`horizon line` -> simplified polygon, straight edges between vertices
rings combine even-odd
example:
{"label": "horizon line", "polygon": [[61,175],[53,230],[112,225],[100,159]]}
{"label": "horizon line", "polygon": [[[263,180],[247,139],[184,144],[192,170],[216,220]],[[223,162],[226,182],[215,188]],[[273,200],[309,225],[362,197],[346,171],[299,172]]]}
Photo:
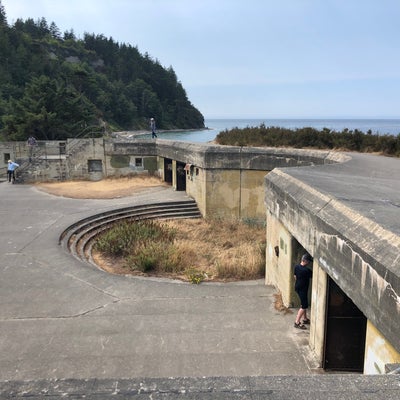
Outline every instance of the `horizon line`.
{"label": "horizon line", "polygon": [[359,117],[361,116],[353,117],[340,117],[336,116],[326,117],[307,117],[303,116],[299,117],[287,116],[278,117],[274,116],[268,117],[260,117],[252,116],[246,117],[240,116],[236,117],[220,116],[204,116],[204,120],[220,119],[218,120],[284,120],[344,120],[400,120],[400,116],[385,116],[387,117],[380,116],[370,117],[372,116],[366,117]]}

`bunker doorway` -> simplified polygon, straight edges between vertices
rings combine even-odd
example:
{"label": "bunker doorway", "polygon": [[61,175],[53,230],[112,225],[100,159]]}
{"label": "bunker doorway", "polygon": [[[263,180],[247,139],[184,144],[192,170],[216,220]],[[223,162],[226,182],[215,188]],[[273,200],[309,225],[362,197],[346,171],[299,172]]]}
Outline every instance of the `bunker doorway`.
{"label": "bunker doorway", "polygon": [[176,166],[176,190],[179,191],[186,191],[186,172],[185,168],[186,164],[181,162],[177,161]]}
{"label": "bunker doorway", "polygon": [[164,181],[172,185],[173,179],[173,173],[172,160],[167,158],[164,158]]}
{"label": "bunker doorway", "polygon": [[324,369],[328,370],[356,372],[363,372],[367,319],[353,302],[331,278],[328,278],[327,309],[327,315],[325,336]]}

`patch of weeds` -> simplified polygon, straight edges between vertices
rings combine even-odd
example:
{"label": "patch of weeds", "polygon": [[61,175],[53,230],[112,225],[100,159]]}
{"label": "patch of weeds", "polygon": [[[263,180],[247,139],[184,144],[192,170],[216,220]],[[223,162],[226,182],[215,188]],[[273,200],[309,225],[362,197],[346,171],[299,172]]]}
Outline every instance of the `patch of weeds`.
{"label": "patch of weeds", "polygon": [[186,269],[185,273],[190,283],[195,284],[200,284],[203,280],[208,278],[208,275],[204,272],[198,270],[194,268],[191,268],[187,270]]}
{"label": "patch of weeds", "polygon": [[141,272],[146,273],[153,271],[157,269],[158,260],[158,256],[154,248],[154,244],[150,243],[146,245],[143,243],[140,247],[138,246],[133,253],[126,257],[126,266],[132,270],[136,270]]}
{"label": "patch of weeds", "polygon": [[[106,256],[121,258],[128,269],[145,273],[165,274],[183,276],[194,284],[198,284],[206,279],[239,280],[258,279],[263,277],[265,272],[265,230],[252,220],[247,222],[231,219],[226,221],[221,218],[202,220],[170,220],[166,221],[148,220],[132,220],[119,223],[99,237],[95,249]],[[197,264],[202,268],[189,267]]]}
{"label": "patch of weeds", "polygon": [[174,230],[165,225],[152,220],[132,220],[128,221],[123,221],[115,224],[105,232],[100,235],[95,245],[95,249],[103,253],[108,256],[130,256],[143,248],[146,248],[148,243],[160,242],[169,243],[173,242],[176,234]]}

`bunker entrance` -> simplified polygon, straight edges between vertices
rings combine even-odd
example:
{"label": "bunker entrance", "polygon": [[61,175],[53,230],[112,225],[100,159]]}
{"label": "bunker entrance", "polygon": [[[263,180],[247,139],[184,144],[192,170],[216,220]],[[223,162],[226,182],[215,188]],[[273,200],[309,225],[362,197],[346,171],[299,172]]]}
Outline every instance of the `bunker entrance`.
{"label": "bunker entrance", "polygon": [[363,372],[367,319],[353,302],[331,278],[328,278],[327,309],[325,340],[324,369],[329,370],[359,372]]}
{"label": "bunker entrance", "polygon": [[167,158],[164,158],[164,181],[172,185],[173,177],[173,173],[172,175],[173,170],[172,165],[172,160]]}
{"label": "bunker entrance", "polygon": [[176,183],[177,185],[176,190],[179,191],[186,191],[186,176],[185,163],[179,162],[177,160],[176,167]]}

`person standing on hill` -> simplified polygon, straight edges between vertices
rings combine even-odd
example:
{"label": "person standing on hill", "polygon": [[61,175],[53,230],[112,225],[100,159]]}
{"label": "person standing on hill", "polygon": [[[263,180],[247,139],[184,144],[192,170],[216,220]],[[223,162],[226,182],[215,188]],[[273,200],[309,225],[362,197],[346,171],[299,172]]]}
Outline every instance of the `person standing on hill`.
{"label": "person standing on hill", "polygon": [[155,120],[156,119],[152,118],[150,120],[150,126],[152,134],[152,138],[157,138],[156,129],[156,125]]}
{"label": "person standing on hill", "polygon": [[294,268],[295,290],[299,297],[300,298],[301,306],[297,314],[295,322],[293,327],[300,329],[306,329],[306,324],[310,324],[310,320],[307,318],[308,300],[308,291],[310,279],[312,278],[312,271],[307,267],[313,260],[310,254],[307,253],[302,256],[300,264],[297,264]]}
{"label": "person standing on hill", "polygon": [[8,182],[12,182],[14,185],[15,181],[15,171],[19,166],[20,165],[16,163],[11,160],[8,160],[8,167],[7,172],[8,178]]}

